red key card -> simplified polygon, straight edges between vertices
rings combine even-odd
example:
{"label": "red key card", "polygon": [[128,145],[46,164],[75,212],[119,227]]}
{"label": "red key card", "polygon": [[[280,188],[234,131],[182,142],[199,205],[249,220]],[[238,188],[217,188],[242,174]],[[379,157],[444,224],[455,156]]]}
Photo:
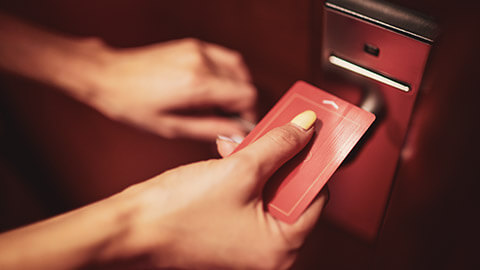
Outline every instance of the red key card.
{"label": "red key card", "polygon": [[313,110],[317,116],[314,136],[308,145],[296,156],[280,168],[269,180],[264,191],[265,200],[269,212],[278,219],[288,223],[294,223],[320,191],[334,172],[373,122],[375,118],[373,114],[302,81],[298,81],[291,88],[267,114],[235,150],[238,151],[259,138],[273,128],[284,125],[300,113],[306,110]]}

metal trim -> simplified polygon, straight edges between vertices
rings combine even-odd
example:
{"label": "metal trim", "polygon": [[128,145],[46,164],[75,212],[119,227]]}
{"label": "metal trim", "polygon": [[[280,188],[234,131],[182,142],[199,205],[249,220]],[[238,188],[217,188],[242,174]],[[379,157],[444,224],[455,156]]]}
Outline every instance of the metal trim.
{"label": "metal trim", "polygon": [[369,22],[386,28],[391,30],[405,35],[418,40],[431,44],[433,43],[433,39],[428,38],[395,26],[384,22],[365,15],[359,13],[342,7],[328,2],[327,3],[326,1],[325,6],[333,10],[335,10],[352,16]]}

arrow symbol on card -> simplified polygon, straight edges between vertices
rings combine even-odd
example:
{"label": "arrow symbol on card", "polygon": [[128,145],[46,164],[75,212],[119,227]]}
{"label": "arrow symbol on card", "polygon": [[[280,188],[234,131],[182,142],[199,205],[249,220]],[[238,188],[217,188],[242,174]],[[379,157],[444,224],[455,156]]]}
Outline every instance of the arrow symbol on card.
{"label": "arrow symbol on card", "polygon": [[334,101],[330,100],[323,100],[322,103],[327,105],[331,105],[333,107],[337,110],[339,109],[339,107]]}

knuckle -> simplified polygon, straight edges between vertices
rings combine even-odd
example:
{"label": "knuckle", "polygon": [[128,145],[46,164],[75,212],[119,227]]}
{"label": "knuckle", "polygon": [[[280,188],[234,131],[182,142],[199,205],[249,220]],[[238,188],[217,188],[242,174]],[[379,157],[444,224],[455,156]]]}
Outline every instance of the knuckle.
{"label": "knuckle", "polygon": [[183,49],[185,52],[184,56],[187,62],[188,63],[193,66],[203,66],[204,62],[204,58],[202,54],[202,44],[200,40],[193,38],[186,38],[182,40]]}
{"label": "knuckle", "polygon": [[200,68],[204,66],[205,62],[203,57],[199,51],[195,50],[193,50],[189,55],[189,59],[190,65],[197,68],[197,72],[201,71],[201,69]]}
{"label": "knuckle", "polygon": [[233,61],[236,64],[240,64],[238,65],[244,64],[244,58],[242,54],[237,51],[232,51],[231,54]]}
{"label": "knuckle", "polygon": [[202,49],[202,43],[199,39],[191,38],[189,41],[189,45],[193,51],[197,52],[197,53],[199,56]]}
{"label": "knuckle", "polygon": [[198,47],[200,44],[200,40],[196,39],[197,38],[187,37],[189,38],[185,38],[182,40],[185,45],[186,43],[186,45],[191,47],[194,48]]}
{"label": "knuckle", "polygon": [[244,97],[248,102],[255,103],[258,97],[258,94],[254,87],[246,87],[245,93],[245,97]]}

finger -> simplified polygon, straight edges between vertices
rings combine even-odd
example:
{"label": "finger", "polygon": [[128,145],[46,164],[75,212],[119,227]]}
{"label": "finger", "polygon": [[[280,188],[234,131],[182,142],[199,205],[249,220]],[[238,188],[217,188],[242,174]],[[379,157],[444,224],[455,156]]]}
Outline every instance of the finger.
{"label": "finger", "polygon": [[225,75],[231,78],[231,79],[248,82],[251,82],[251,76],[246,65],[243,60],[242,56],[237,52],[218,45],[204,42],[203,45],[205,56],[209,58],[221,74]]}
{"label": "finger", "polygon": [[247,109],[240,112],[240,118],[242,122],[247,128],[247,130],[252,130],[253,128],[256,124],[254,123],[257,123],[257,114],[255,108],[253,107],[254,108]]}
{"label": "finger", "polygon": [[234,81],[229,79],[218,77],[210,77],[205,87],[205,91],[201,91],[196,97],[196,105],[207,106],[217,106],[228,112],[237,113],[247,120],[254,123],[256,115],[255,110],[255,106],[257,98],[257,92],[255,88],[252,84],[243,82]]}
{"label": "finger", "polygon": [[[247,132],[251,132],[255,127],[256,126],[255,121],[247,120],[247,118],[245,117],[233,117],[233,119],[234,119],[240,123],[244,128]],[[253,117],[255,117],[254,115]]]}
{"label": "finger", "polygon": [[237,136],[246,136],[245,131],[242,126],[237,121],[227,118],[210,116],[206,117],[181,116],[179,115],[162,115],[157,122],[159,130],[159,132],[163,132],[168,137],[186,137],[204,140],[213,141],[217,138],[218,134],[230,137]]}
{"label": "finger", "polygon": [[[205,59],[209,66],[214,69],[214,73],[227,78],[236,82],[246,83],[247,85],[251,85],[251,77],[247,67],[244,62],[241,55],[237,52],[218,45],[204,42],[202,42],[202,51],[204,54]],[[249,99],[245,100],[249,105],[244,109],[239,111],[240,115],[246,120],[252,122],[256,122],[256,114],[254,107],[256,100],[256,95],[254,95],[254,100]]]}
{"label": "finger", "polygon": [[257,187],[259,191],[263,190],[264,184],[271,175],[282,165],[303,149],[313,135],[313,126],[316,120],[316,116],[313,111],[308,110],[294,117],[289,124],[273,129],[252,144],[239,151],[235,156],[242,161],[248,162],[249,165],[253,164],[253,169],[256,175],[260,179],[253,179],[258,182],[253,186]]}
{"label": "finger", "polygon": [[218,153],[223,157],[226,157],[230,155],[235,149],[243,139],[243,137],[237,136],[232,137],[232,138],[220,135],[217,138],[216,142],[217,148]]}
{"label": "finger", "polygon": [[314,227],[318,220],[328,200],[329,195],[328,192],[328,188],[325,187],[314,200],[306,210],[299,218],[295,223],[291,224],[280,222],[279,223],[282,230],[289,241],[293,248],[299,248],[302,244],[307,236]]}
{"label": "finger", "polygon": [[166,110],[173,110],[179,108],[203,108],[207,107],[220,108],[226,112],[237,114],[247,121],[254,123],[256,122],[256,109],[257,93],[256,89],[252,84],[244,82],[240,82],[211,74],[209,75],[204,75],[201,80],[201,83],[187,95],[178,97],[167,105]]}

